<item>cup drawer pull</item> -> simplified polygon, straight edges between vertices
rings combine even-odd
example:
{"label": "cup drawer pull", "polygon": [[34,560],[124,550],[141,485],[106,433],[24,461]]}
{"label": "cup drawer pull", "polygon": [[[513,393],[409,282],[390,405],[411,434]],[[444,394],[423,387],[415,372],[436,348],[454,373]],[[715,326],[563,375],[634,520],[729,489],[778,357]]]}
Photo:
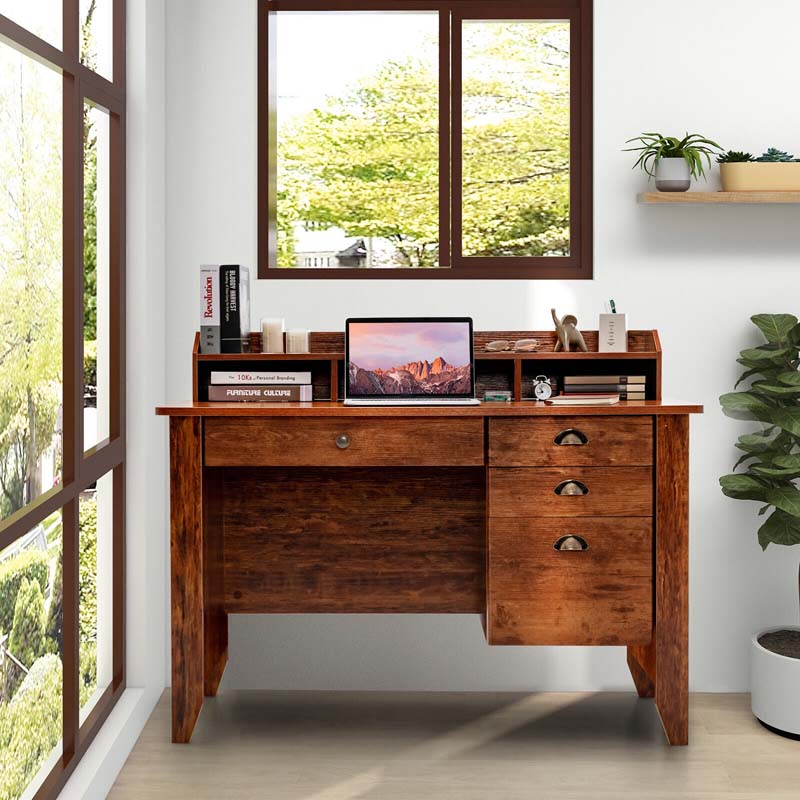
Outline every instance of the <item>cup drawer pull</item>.
{"label": "cup drawer pull", "polygon": [[589,491],[588,487],[580,481],[574,480],[566,480],[561,482],[555,487],[554,492],[556,495],[563,496],[576,496],[587,495]]}
{"label": "cup drawer pull", "polygon": [[582,446],[588,444],[589,440],[588,436],[578,429],[571,428],[560,431],[555,437],[553,441],[556,446]]}
{"label": "cup drawer pull", "polygon": [[583,551],[587,550],[589,546],[587,541],[583,537],[576,535],[567,535],[559,538],[553,545],[554,549],[558,551]]}
{"label": "cup drawer pull", "polygon": [[349,434],[339,434],[336,438],[336,446],[340,449],[344,449],[348,448],[351,442]]}

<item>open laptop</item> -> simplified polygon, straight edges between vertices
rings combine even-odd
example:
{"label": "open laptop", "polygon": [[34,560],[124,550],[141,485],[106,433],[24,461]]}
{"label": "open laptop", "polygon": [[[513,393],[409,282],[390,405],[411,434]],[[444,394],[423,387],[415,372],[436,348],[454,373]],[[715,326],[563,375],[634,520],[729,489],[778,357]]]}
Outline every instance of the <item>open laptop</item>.
{"label": "open laptop", "polygon": [[473,342],[472,318],[443,318],[352,318],[347,320],[345,330],[347,371],[345,383],[345,405],[476,405]]}

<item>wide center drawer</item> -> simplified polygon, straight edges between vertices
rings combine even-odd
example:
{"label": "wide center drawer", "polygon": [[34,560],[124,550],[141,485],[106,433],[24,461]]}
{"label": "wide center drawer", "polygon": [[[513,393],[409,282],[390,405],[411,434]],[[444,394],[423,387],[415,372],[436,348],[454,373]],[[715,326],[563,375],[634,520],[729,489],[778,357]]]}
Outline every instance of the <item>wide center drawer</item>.
{"label": "wide center drawer", "polygon": [[599,516],[648,516],[652,514],[653,488],[652,467],[570,467],[566,468],[493,468],[489,470],[489,514],[493,517],[512,517],[527,516],[538,517]]}
{"label": "wide center drawer", "polygon": [[653,422],[651,417],[621,416],[558,416],[552,417],[512,419],[491,419],[489,425],[489,466],[521,467],[528,466],[628,466],[653,464]]}
{"label": "wide center drawer", "polygon": [[214,466],[482,466],[484,462],[483,421],[478,419],[295,418],[241,418],[210,418],[205,421],[205,465]]}

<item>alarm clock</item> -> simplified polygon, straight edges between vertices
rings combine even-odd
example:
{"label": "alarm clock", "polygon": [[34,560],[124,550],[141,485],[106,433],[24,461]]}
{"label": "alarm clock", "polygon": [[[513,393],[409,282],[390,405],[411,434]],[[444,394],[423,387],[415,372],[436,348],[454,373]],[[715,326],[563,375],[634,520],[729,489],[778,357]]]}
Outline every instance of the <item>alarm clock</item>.
{"label": "alarm clock", "polygon": [[547,376],[541,375],[535,377],[533,391],[537,400],[547,400],[552,396],[553,390],[550,382]]}

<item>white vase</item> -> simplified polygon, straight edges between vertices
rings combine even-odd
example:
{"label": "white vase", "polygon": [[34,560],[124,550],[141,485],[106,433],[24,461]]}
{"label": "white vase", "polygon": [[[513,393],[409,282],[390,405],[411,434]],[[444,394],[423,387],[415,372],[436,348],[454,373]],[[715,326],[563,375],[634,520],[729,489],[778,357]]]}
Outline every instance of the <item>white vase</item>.
{"label": "white vase", "polygon": [[765,633],[780,630],[800,630],[794,626],[780,626],[762,631],[754,636],[751,643],[750,671],[751,704],[752,712],[760,722],[780,733],[787,734],[792,737],[800,737],[800,659],[784,656],[770,651],[759,644],[758,639]]}
{"label": "white vase", "polygon": [[661,158],[657,161],[655,173],[656,181],[656,187],[658,191],[667,192],[685,192],[690,188],[691,180],[689,166],[685,159],[681,158]]}

